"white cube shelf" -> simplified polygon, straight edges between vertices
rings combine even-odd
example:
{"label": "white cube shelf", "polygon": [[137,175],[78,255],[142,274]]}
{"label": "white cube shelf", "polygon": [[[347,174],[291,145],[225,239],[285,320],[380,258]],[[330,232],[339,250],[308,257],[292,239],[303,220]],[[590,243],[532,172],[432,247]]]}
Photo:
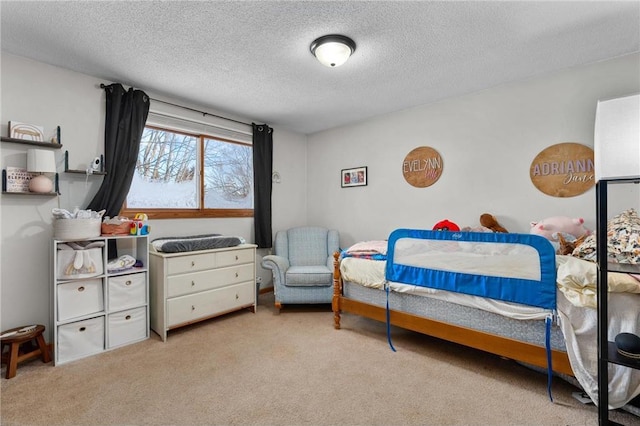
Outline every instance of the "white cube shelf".
{"label": "white cube shelf", "polygon": [[[149,319],[148,236],[105,236],[78,241],[73,245],[67,240],[54,239],[52,249],[52,313],[54,356],[54,364],[58,365],[147,339],[150,334]],[[143,265],[124,270],[109,270],[109,261],[123,255],[132,256]],[[79,249],[89,244],[95,248]],[[115,247],[116,251],[110,252]]]}

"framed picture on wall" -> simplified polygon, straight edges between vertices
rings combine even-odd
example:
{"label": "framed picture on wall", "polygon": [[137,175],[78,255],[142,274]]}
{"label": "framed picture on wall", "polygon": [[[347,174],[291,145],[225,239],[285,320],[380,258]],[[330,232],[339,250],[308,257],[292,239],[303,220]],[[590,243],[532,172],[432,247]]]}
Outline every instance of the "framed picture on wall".
{"label": "framed picture on wall", "polygon": [[366,166],[348,169],[341,169],[341,188],[349,187],[366,186],[368,181],[367,169]]}

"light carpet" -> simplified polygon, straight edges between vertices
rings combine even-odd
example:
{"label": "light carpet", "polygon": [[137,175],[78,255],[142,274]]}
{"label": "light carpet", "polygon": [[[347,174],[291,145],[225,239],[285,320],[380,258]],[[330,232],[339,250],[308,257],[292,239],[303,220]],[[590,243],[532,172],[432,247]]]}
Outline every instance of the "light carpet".
{"label": "light carpet", "polygon": [[[333,315],[328,305],[285,307],[279,315],[273,306],[273,293],[261,294],[257,313],[244,310],[170,332],[165,343],[154,333],[145,341],[56,367],[34,360],[20,364],[15,378],[6,380],[2,368],[0,422],[5,425],[598,425],[597,408],[593,405],[583,405],[570,396],[577,388],[559,379],[553,380],[554,403],[548,400],[545,376],[506,359],[393,327],[392,335],[396,353],[387,345],[385,324],[347,314],[343,315],[341,331],[333,329]],[[626,425],[640,425],[640,418],[625,412],[611,412],[611,419]]]}

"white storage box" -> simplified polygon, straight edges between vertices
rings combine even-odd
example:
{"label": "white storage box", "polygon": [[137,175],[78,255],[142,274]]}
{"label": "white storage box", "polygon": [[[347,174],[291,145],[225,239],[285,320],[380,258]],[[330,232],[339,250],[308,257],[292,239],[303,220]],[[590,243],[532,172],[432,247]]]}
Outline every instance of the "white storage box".
{"label": "white storage box", "polygon": [[104,327],[104,316],[98,317],[58,326],[58,339],[55,343],[56,350],[58,351],[58,362],[61,363],[78,359],[104,351],[104,342],[105,338]]}
{"label": "white storage box", "polygon": [[109,311],[121,310],[146,304],[146,272],[112,277],[108,278],[108,301]]}
{"label": "white storage box", "polygon": [[147,338],[147,311],[146,307],[142,307],[111,314],[108,316],[108,347],[112,348]]}
{"label": "white storage box", "polygon": [[103,253],[102,248],[92,248],[83,250],[57,250],[57,279],[78,279],[94,277],[103,274]]}
{"label": "white storage box", "polygon": [[72,219],[53,219],[54,234],[54,238],[60,240],[80,240],[98,237],[101,235],[101,225],[102,221],[98,218],[94,219]]}
{"label": "white storage box", "polygon": [[69,319],[103,311],[104,309],[104,297],[102,279],[92,279],[94,280],[76,281],[70,282],[57,285],[57,297],[58,321],[64,321]]}

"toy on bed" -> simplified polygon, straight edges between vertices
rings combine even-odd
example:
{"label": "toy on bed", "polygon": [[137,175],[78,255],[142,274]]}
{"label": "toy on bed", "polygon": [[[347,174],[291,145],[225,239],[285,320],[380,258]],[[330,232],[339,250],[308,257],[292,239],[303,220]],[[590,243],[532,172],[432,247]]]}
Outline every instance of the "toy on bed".
{"label": "toy on bed", "polygon": [[244,238],[235,236],[227,236],[219,234],[208,234],[206,235],[200,235],[176,237],[165,237],[153,240],[151,243],[152,248],[157,252],[172,253],[206,250],[213,249],[237,246],[245,243]]}
{"label": "toy on bed", "polygon": [[538,222],[531,222],[531,227],[530,234],[539,235],[549,240],[557,252],[560,248],[560,242],[558,236],[561,234],[565,241],[572,242],[586,236],[590,235],[592,232],[585,227],[583,218],[573,218],[565,216],[553,216]]}
{"label": "toy on bed", "polygon": [[504,228],[492,214],[485,213],[480,216],[480,227],[472,227],[468,226],[461,229],[461,231],[466,232],[475,232],[498,233],[508,233],[509,231]]}
{"label": "toy on bed", "polygon": [[480,216],[480,224],[484,227],[489,229],[494,232],[503,233],[509,233],[497,220],[492,214],[485,213]]}
{"label": "toy on bed", "polygon": [[434,231],[460,231],[459,225],[446,219],[435,224],[433,228]]}

